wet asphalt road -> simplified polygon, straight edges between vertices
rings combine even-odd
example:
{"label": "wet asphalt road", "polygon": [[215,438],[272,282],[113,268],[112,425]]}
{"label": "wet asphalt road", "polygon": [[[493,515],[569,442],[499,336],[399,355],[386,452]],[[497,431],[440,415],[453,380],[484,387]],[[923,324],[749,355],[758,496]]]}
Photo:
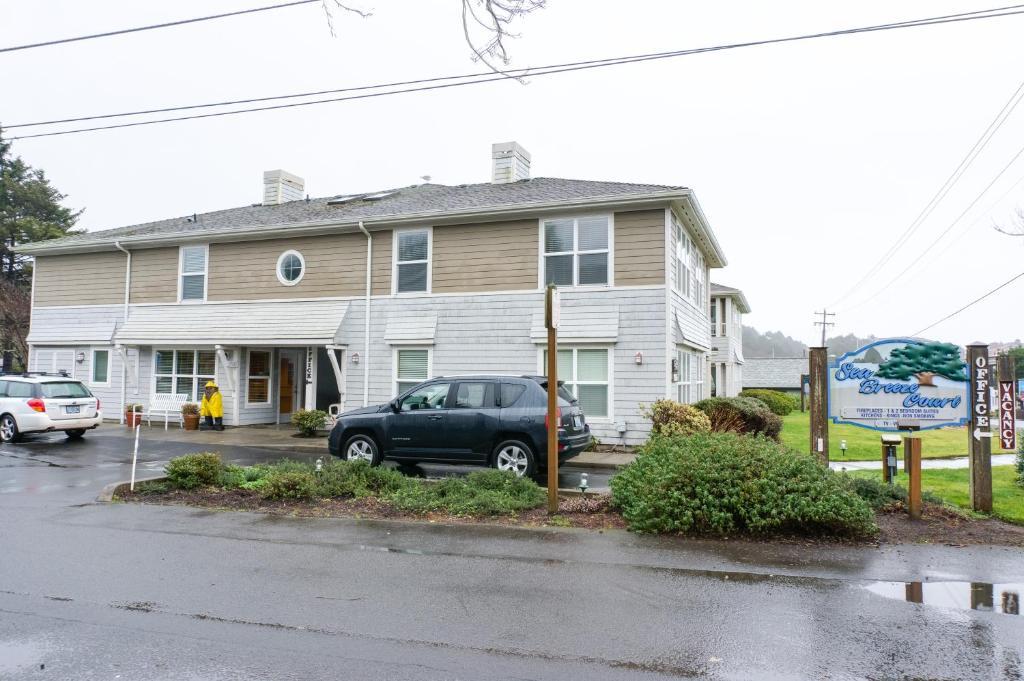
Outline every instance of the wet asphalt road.
{"label": "wet asphalt road", "polygon": [[[18,446],[0,446],[0,679],[642,679],[692,677],[726,678],[1014,679],[1024,676],[1024,623],[1020,616],[942,608],[887,599],[869,590],[875,580],[1024,581],[1024,551],[998,548],[797,546],[693,541],[596,532],[435,525],[338,519],[303,519],[166,507],[92,503],[104,483],[126,479],[130,457],[121,440],[99,432],[78,444],[49,435]],[[157,474],[166,459],[191,447],[167,444],[143,452],[140,469]],[[223,448],[225,457],[242,463],[280,458],[280,451]]]}

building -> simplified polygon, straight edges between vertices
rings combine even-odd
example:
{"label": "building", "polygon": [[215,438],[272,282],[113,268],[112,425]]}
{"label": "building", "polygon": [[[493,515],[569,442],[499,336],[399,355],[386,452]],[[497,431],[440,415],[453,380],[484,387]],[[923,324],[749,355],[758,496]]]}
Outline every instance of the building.
{"label": "building", "polygon": [[743,389],[742,375],[744,362],[743,351],[743,330],[742,315],[751,311],[748,303],[742,291],[712,282],[710,290],[711,298],[710,316],[712,348],[710,358],[711,364],[710,368],[711,396],[734,397]]}
{"label": "building", "polygon": [[769,389],[792,393],[799,395],[801,388],[801,377],[808,373],[808,357],[790,358],[776,358],[747,358],[744,366],[743,389]]}
{"label": "building", "polygon": [[640,407],[664,396],[691,402],[704,397],[710,349],[709,268],[724,267],[726,260],[692,190],[682,187],[530,177],[530,155],[515,142],[492,145],[492,182],[451,186],[430,183],[377,192],[308,199],[302,178],[282,171],[265,172],[262,203],[24,245],[18,250],[35,257],[30,344],[32,370],[64,370],[87,381],[111,414],[131,402],[148,403],[154,393],[188,393],[194,400],[207,380],[215,377],[223,390],[227,425],[285,422],[299,408],[355,407],[383,402],[427,377],[478,372],[520,374],[541,373],[544,359],[543,288],[550,281],[563,291],[558,375],[579,398],[595,433],[606,441],[640,442],[649,431]]}

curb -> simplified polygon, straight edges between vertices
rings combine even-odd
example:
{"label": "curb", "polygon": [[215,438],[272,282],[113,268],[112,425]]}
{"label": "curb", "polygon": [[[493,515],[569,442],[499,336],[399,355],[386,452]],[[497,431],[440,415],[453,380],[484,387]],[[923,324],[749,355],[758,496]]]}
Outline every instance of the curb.
{"label": "curb", "polygon": [[[109,484],[104,487],[96,498],[96,502],[103,503],[112,503],[114,495],[119,488],[123,486],[127,486],[131,484],[129,480]],[[135,480],[136,484],[143,482],[166,479],[163,475],[145,478],[138,478]]]}
{"label": "curb", "polygon": [[620,464],[604,462],[578,462],[570,460],[560,466],[560,469],[570,468],[579,469],[592,469],[617,470],[628,464]]}

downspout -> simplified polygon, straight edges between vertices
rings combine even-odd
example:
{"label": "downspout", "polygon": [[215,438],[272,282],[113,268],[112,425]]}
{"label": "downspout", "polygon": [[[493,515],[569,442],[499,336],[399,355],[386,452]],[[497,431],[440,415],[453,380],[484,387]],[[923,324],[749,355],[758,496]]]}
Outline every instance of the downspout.
{"label": "downspout", "polygon": [[[114,245],[116,249],[126,254],[127,258],[126,263],[126,271],[124,297],[123,319],[125,323],[128,318],[130,294],[131,270],[131,252],[121,246],[120,241],[115,241]],[[126,397],[127,370],[127,351],[120,352],[122,361],[119,421],[123,425],[125,417]]]}
{"label": "downspout", "polygon": [[372,236],[364,226],[363,222],[359,221],[359,228],[367,238],[366,276],[365,293],[365,308],[364,315],[365,319],[364,350],[363,363],[364,367],[363,386],[363,407],[368,406],[369,399],[370,353],[370,340],[371,318],[370,310],[371,298],[372,252]]}

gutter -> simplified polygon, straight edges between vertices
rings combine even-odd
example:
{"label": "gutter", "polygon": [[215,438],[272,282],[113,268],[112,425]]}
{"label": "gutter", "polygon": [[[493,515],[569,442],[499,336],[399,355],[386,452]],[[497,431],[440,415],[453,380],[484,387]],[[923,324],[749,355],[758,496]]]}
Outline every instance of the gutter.
{"label": "gutter", "polygon": [[368,406],[370,366],[369,362],[370,354],[371,294],[372,259],[372,237],[361,220],[357,226],[367,238],[366,274],[364,315],[365,321],[363,366],[364,364],[363,389],[363,407]]}
{"label": "gutter", "polygon": [[[148,235],[119,239],[120,243],[129,243],[137,247],[152,247],[194,241],[202,241],[221,236],[249,240],[255,237],[280,238],[282,229],[288,230],[290,236],[323,233],[337,233],[341,229],[366,231],[364,225],[375,226],[398,227],[406,225],[421,225],[425,220],[437,224],[457,223],[476,219],[514,217],[525,215],[535,218],[537,211],[566,212],[579,209],[636,208],[649,204],[692,198],[692,192],[688,189],[635,195],[596,197],[574,201],[543,201],[509,207],[474,208],[455,211],[425,211],[417,213],[381,216],[352,222],[324,220],[267,225],[243,229],[229,228],[195,230],[164,235]],[[78,252],[109,250],[109,240],[63,244],[51,242],[30,243],[14,248],[16,252],[27,254],[56,254]]]}
{"label": "gutter", "polygon": [[[124,297],[124,307],[123,314],[124,322],[127,322],[129,311],[131,274],[131,252],[121,246],[120,242],[115,240],[114,245],[116,249],[125,253],[127,257],[126,264],[126,271]],[[121,344],[118,344],[117,349],[121,357],[122,370],[121,375],[120,408],[120,423],[124,423],[125,416],[126,398],[127,368],[127,352],[122,350]]]}

